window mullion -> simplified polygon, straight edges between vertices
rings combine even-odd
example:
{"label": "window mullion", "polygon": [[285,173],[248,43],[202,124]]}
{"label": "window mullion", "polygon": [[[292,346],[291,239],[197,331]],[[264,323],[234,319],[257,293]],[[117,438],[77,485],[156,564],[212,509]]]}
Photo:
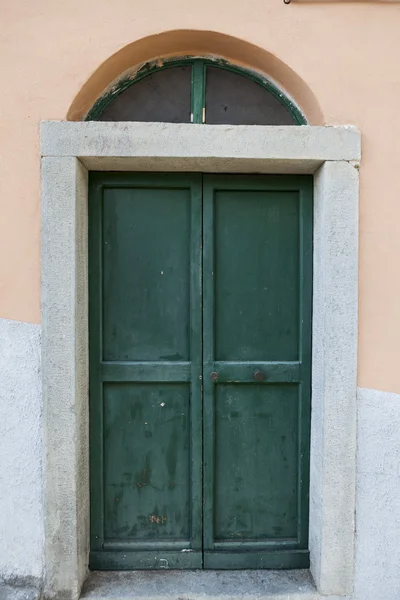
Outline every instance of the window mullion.
{"label": "window mullion", "polygon": [[191,123],[205,123],[205,64],[203,60],[195,60],[193,63],[191,85]]}

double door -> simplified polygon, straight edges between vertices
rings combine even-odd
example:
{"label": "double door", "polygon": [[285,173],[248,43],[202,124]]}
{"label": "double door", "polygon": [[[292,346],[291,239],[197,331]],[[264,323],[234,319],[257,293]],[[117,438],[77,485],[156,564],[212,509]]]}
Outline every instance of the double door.
{"label": "double door", "polygon": [[310,408],[312,220],[312,179],[307,176],[93,173],[90,182],[89,215],[91,543],[90,562],[91,569],[209,568],[213,569],[296,568],[308,567],[308,487]]}

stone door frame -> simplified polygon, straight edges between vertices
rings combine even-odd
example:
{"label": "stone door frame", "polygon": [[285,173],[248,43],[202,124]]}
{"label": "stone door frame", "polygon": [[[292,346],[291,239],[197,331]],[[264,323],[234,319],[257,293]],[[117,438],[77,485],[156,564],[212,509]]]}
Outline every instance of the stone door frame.
{"label": "stone door frame", "polygon": [[104,170],[245,173],[314,174],[314,217],[312,397],[309,540],[311,572],[320,595],[347,595],[352,592],[354,575],[356,436],[357,323],[358,313],[358,172],[361,155],[359,131],[352,127],[286,126],[223,126],[157,123],[58,122],[48,121],[41,124],[42,189],[42,353],[44,418],[45,548],[45,596],[76,600],[87,573],[89,545],[88,358],[88,271],[87,216],[88,170]]}

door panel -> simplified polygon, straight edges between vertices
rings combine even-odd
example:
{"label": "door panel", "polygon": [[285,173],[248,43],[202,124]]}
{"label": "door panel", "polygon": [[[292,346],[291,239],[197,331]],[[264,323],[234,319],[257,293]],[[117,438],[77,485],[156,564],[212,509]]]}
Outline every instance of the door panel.
{"label": "door panel", "polygon": [[160,189],[156,192],[151,188],[105,188],[103,196],[103,355],[105,361],[186,361],[190,359],[189,343],[190,324],[189,320],[190,296],[190,189]]}
{"label": "door panel", "polygon": [[216,360],[225,361],[285,360],[298,360],[299,296],[298,292],[299,278],[299,204],[297,191],[281,191],[245,190],[216,190],[214,199],[215,265],[215,328]]}
{"label": "door panel", "polygon": [[202,493],[201,378],[201,175],[172,175],[106,174],[90,174],[90,325],[91,513],[91,544],[90,565],[92,569],[172,568],[198,568],[202,566]]}
{"label": "door panel", "polygon": [[215,409],[215,469],[217,474],[213,491],[214,501],[215,542],[231,540],[238,542],[268,539],[281,539],[297,541],[297,457],[298,433],[297,386],[292,384],[264,385],[263,384],[223,384],[216,386]]}
{"label": "door panel", "polygon": [[190,457],[189,453],[190,431],[189,413],[190,389],[187,383],[166,383],[162,384],[146,383],[107,383],[104,387],[104,480],[105,504],[104,543],[132,539],[138,542],[144,540],[186,540],[190,538]]}
{"label": "door panel", "polygon": [[204,568],[297,568],[309,566],[307,545],[309,409],[310,389],[311,256],[312,226],[311,179],[307,177],[217,176],[208,175],[203,177],[203,294],[204,302],[203,325],[204,380]]}

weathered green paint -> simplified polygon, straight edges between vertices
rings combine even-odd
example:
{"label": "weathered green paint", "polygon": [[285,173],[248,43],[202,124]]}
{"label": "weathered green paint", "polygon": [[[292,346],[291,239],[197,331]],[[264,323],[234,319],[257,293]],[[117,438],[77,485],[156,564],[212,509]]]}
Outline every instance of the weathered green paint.
{"label": "weathered green paint", "polygon": [[90,184],[90,320],[91,568],[106,569],[163,568],[298,568],[308,567],[308,487],[310,404],[312,223],[312,179],[307,176],[247,176],[91,173]]}
{"label": "weathered green paint", "polygon": [[181,58],[165,59],[161,65],[159,60],[147,63],[141,67],[133,77],[131,75],[124,77],[113,85],[105,94],[98,99],[88,113],[85,119],[87,121],[97,120],[108,106],[115,98],[129,87],[145,77],[158,70],[162,70],[190,64],[192,68],[192,96],[191,100],[193,123],[203,123],[203,110],[205,106],[205,90],[207,65],[224,69],[237,73],[254,81],[263,87],[279,101],[292,116],[296,125],[307,125],[307,120],[298,107],[269,80],[258,73],[234,65],[223,59],[214,58],[200,59],[186,56]]}

